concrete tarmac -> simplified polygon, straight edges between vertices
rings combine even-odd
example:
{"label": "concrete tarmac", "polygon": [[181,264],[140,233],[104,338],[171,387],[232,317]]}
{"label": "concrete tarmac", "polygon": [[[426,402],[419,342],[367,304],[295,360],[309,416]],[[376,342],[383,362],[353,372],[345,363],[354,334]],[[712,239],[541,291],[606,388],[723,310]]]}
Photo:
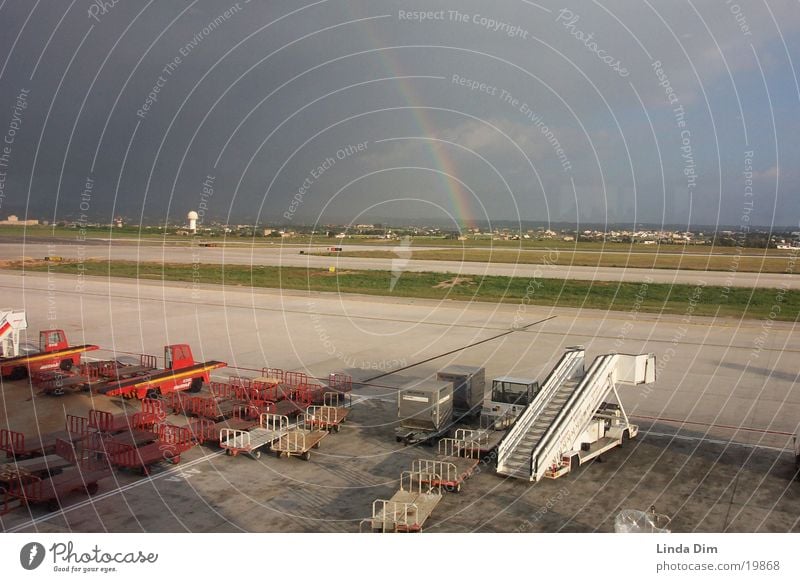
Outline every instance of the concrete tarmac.
{"label": "concrete tarmac", "polygon": [[[299,370],[324,378],[330,371],[344,371],[363,381],[507,331],[514,322],[540,324],[358,386],[351,426],[325,440],[311,461],[228,458],[202,446],[187,453],[183,463],[144,480],[128,474],[117,474],[90,503],[77,495],[72,511],[50,514],[40,507],[3,516],[0,530],[43,531],[223,531],[357,531],[359,519],[369,514],[372,500],[391,496],[399,475],[416,457],[434,454],[425,448],[397,446],[392,436],[396,388],[407,377],[425,377],[452,363],[486,366],[487,378],[506,374],[542,380],[567,346],[584,345],[589,359],[608,351],[657,354],[657,383],[648,387],[619,387],[624,405],[642,429],[640,439],[563,479],[535,484],[500,478],[486,465],[457,498],[446,498],[429,525],[435,531],[611,531],[615,512],[624,507],[647,509],[652,504],[672,517],[675,531],[798,531],[796,509],[800,494],[792,478],[791,436],[800,421],[796,324],[692,317],[689,304],[685,316],[655,316],[631,311],[610,313],[587,310],[373,297],[67,276],[0,271],[2,304],[27,309],[31,341],[39,329],[65,328],[72,343],[96,343],[108,351],[91,354],[103,358],[130,353],[157,353],[167,343],[190,343],[197,360],[218,359],[243,369],[219,372],[255,376],[262,366]],[[26,431],[59,429],[64,410],[82,414],[91,405],[115,410],[116,400],[76,393],[60,398],[42,397],[23,387],[5,383],[0,425]],[[557,497],[556,508],[541,515],[540,509]]]}

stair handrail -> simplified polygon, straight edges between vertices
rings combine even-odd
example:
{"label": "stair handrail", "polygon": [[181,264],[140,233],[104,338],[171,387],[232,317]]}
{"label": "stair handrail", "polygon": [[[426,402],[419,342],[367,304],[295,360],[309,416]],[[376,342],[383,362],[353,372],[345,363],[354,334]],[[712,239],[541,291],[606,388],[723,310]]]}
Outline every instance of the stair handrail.
{"label": "stair handrail", "polygon": [[[611,389],[613,385],[613,373],[619,357],[615,353],[596,357],[590,368],[554,420],[550,428],[531,453],[531,474],[536,481],[547,469],[547,461],[556,453],[555,448],[562,447],[567,440],[573,440],[586,429],[602,400]],[[571,430],[563,425],[568,417],[576,414],[586,414],[586,419],[579,424],[573,423]],[[558,455],[564,451],[557,451]]]}
{"label": "stair handrail", "polygon": [[512,427],[498,445],[498,469],[503,465],[509,453],[513,451],[527,432],[532,422],[549,403],[562,385],[573,375],[575,365],[583,361],[584,349],[573,349],[566,352],[551,371],[534,400],[526,408]]}

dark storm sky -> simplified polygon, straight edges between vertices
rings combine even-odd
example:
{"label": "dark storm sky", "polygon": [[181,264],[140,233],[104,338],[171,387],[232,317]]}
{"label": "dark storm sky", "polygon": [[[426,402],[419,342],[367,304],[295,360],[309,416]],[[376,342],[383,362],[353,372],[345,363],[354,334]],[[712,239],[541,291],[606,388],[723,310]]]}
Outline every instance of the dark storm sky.
{"label": "dark storm sky", "polygon": [[0,0],[0,198],[0,218],[12,212],[47,219],[85,215],[104,221],[119,214],[131,220],[178,220],[203,204],[206,220],[365,223],[377,219],[425,218],[462,223],[484,219],[797,226],[800,215],[800,92],[795,68],[800,60],[800,7],[796,1],[730,2],[725,0],[528,2],[523,0],[349,1],[105,0]]}

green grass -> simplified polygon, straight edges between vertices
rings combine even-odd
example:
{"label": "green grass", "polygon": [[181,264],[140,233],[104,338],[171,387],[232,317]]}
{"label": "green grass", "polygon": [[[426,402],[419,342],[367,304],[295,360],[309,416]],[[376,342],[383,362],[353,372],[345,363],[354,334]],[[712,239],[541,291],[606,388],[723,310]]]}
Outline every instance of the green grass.
{"label": "green grass", "polygon": [[[602,252],[582,253],[573,249],[556,251],[518,250],[495,249],[491,250],[473,249],[437,249],[412,251],[411,260],[426,260],[518,264],[547,264],[599,267],[610,267],[672,269],[726,271],[734,267],[739,272],[784,273],[791,271],[790,257],[735,257],[723,255],[701,255],[690,253],[679,255],[669,255],[643,252],[626,254],[618,252]],[[396,258],[397,254],[392,250],[359,250],[336,253],[318,252],[313,255],[363,258]]]}
{"label": "green grass", "polygon": [[27,264],[11,263],[9,268],[77,275],[133,278],[148,280],[193,282],[199,284],[215,284],[362,294],[447,300],[497,302],[555,307],[579,307],[628,312],[635,311],[684,315],[713,315],[751,319],[768,319],[773,307],[780,297],[780,312],[771,318],[786,321],[796,321],[800,312],[800,292],[787,290],[709,287],[699,289],[691,285],[682,285],[599,282],[572,280],[517,278],[499,276],[461,277],[461,282],[447,289],[436,286],[454,279],[454,274],[405,272],[399,279],[394,289],[390,291],[391,273],[387,271],[359,270],[330,271],[301,268],[203,264],[199,265],[92,261],[83,264],[81,272],[77,263],[44,264],[40,262]]}

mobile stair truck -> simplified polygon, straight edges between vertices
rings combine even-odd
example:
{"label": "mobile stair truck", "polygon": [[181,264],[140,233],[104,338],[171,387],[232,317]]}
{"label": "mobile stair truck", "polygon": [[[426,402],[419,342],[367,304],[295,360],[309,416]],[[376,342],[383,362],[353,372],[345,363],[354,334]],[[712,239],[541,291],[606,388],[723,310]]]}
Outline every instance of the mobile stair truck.
{"label": "mobile stair truck", "polygon": [[[655,356],[651,354],[634,355],[620,354],[599,355],[592,363],[588,370],[584,370],[585,351],[581,348],[572,348],[567,351],[548,376],[536,398],[526,409],[498,446],[497,472],[502,475],[536,482],[545,477],[557,478],[637,435],[638,427],[630,423],[622,405],[617,389],[618,384],[640,385],[655,382]],[[616,403],[606,403],[610,395],[616,399]]]}
{"label": "mobile stair truck", "polygon": [[395,429],[396,441],[408,445],[418,443],[431,444],[449,431],[453,424],[453,385],[452,381],[432,380],[416,380],[402,387],[398,392],[398,416],[401,425]]}

